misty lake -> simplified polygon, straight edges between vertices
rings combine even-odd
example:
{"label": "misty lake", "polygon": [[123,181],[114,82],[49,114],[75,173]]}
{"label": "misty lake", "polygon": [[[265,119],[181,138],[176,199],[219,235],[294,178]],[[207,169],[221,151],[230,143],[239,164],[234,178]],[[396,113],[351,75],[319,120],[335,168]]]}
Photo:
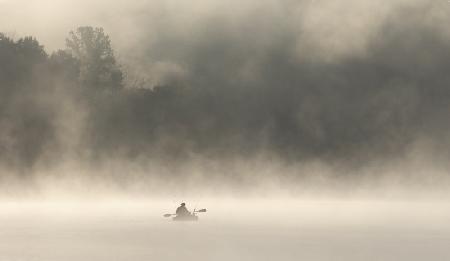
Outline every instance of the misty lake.
{"label": "misty lake", "polygon": [[213,205],[211,201],[203,203],[210,210],[200,217],[200,221],[195,223],[172,222],[161,215],[176,206],[173,202],[93,203],[5,203],[0,209],[0,261],[42,261],[81,260],[85,261],[140,260],[347,260],[450,260],[450,204],[427,202],[410,203],[400,202],[272,200],[253,202],[248,200],[240,203],[236,201],[222,201]]}

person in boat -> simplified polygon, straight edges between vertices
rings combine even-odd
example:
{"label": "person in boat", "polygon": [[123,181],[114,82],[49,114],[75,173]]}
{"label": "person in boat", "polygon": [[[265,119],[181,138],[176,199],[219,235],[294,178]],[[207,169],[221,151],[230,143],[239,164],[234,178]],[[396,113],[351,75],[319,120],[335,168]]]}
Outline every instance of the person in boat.
{"label": "person in boat", "polygon": [[185,205],[185,203],[181,203],[181,204],[176,210],[176,215],[179,216],[190,216],[191,214],[188,210]]}

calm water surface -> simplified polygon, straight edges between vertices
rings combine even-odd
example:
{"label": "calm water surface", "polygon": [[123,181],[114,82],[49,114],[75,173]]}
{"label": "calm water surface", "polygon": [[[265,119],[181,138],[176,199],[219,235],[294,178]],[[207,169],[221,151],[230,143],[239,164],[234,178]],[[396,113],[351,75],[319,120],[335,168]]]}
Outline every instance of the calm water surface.
{"label": "calm water surface", "polygon": [[0,261],[76,261],[181,260],[354,260],[450,260],[450,203],[424,203],[344,201],[290,201],[226,202],[218,203],[209,202],[209,211],[196,223],[175,223],[161,216],[173,207],[177,207],[172,203],[90,204],[36,203],[5,203],[0,209]]}

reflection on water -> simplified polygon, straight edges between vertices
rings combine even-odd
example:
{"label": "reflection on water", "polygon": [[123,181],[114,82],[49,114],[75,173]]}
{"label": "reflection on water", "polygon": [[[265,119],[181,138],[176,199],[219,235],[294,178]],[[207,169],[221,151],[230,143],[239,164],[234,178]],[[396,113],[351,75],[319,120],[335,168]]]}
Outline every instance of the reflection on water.
{"label": "reflection on water", "polygon": [[161,216],[170,211],[174,204],[165,202],[114,204],[98,203],[94,204],[30,203],[4,203],[0,209],[0,261],[30,260],[49,261],[71,260],[96,261],[109,260],[300,260],[450,260],[450,228],[450,203],[421,203],[344,201],[265,201],[236,203],[236,201],[204,202],[204,207],[209,207],[209,212],[202,215],[198,223],[176,223]]}

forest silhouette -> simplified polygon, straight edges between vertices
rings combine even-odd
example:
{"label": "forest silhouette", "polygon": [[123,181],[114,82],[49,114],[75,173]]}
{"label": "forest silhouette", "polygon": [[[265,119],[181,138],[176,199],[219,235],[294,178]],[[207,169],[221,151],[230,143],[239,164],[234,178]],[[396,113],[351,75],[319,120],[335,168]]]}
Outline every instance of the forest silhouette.
{"label": "forest silhouette", "polygon": [[[27,36],[17,40],[0,33],[0,162],[8,168],[21,169],[25,173],[37,163],[50,165],[58,163],[67,151],[84,160],[94,162],[110,158],[134,159],[140,157],[163,159],[187,159],[193,155],[212,158],[252,157],[261,153],[269,153],[289,161],[299,161],[319,158],[326,161],[347,161],[358,165],[370,159],[388,158],[401,155],[418,136],[429,134],[438,139],[444,139],[447,134],[438,130],[445,129],[446,112],[450,107],[450,91],[442,77],[443,68],[448,68],[449,54],[431,50],[429,55],[436,58],[436,66],[429,68],[407,53],[418,52],[423,42],[432,40],[416,39],[410,50],[404,50],[395,34],[385,39],[385,46],[374,46],[370,58],[351,58],[333,65],[307,61],[294,63],[281,52],[268,53],[267,63],[271,65],[263,67],[264,83],[232,84],[233,74],[222,71],[220,75],[230,75],[227,81],[217,77],[215,82],[196,86],[188,83],[178,82],[171,85],[131,86],[124,83],[127,74],[116,60],[109,36],[102,29],[85,26],[68,33],[65,49],[48,54],[36,38]],[[445,42],[434,36],[433,43],[437,46],[446,46]],[[76,144],[66,145],[73,138],[75,132],[78,138]],[[388,54],[396,51],[401,59],[395,60]],[[220,65],[227,61],[216,60]],[[411,64],[418,65],[411,71]],[[405,31],[407,35],[415,32]],[[208,68],[204,68],[208,77]]]}

